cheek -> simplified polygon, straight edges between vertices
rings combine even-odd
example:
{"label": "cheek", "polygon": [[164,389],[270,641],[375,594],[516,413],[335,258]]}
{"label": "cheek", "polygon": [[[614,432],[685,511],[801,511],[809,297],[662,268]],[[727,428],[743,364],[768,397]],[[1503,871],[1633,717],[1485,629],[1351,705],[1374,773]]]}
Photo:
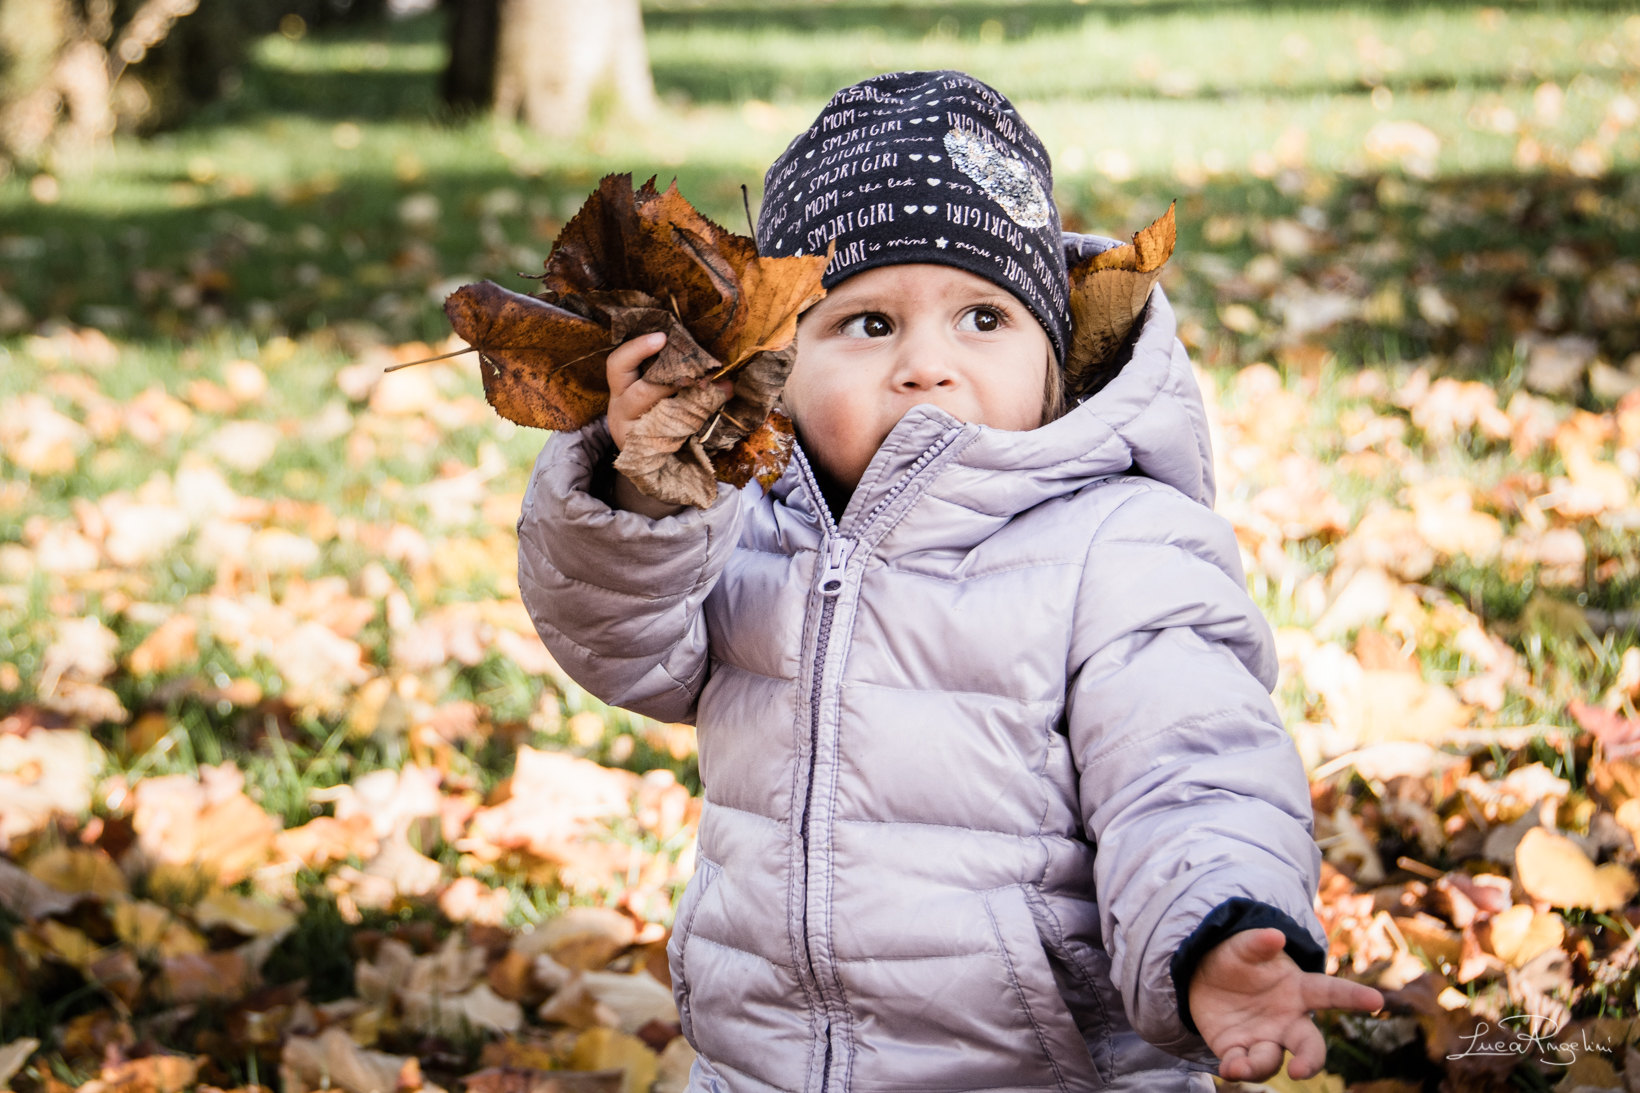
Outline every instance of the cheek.
{"label": "cheek", "polygon": [[882,409],[873,397],[873,391],[858,367],[827,367],[835,362],[802,357],[802,352],[782,395],[809,452],[831,475],[852,486],[882,439]]}
{"label": "cheek", "polygon": [[985,422],[992,427],[1010,431],[1025,431],[1037,428],[1042,424],[1048,367],[1056,367],[1050,351],[1031,343],[1028,347],[1022,346],[1014,362],[1007,367],[987,370],[991,381],[982,397],[986,408]]}
{"label": "cheek", "polygon": [[860,443],[857,434],[865,432],[865,407],[859,405],[860,393],[831,375],[794,370],[784,395],[789,410],[799,428],[812,444],[821,445],[829,451],[851,451]]}

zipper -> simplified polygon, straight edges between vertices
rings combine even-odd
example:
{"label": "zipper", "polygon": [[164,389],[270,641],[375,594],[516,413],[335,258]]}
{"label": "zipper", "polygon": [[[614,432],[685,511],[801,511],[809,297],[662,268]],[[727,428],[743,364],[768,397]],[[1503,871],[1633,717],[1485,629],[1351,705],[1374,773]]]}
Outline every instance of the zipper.
{"label": "zipper", "polygon": [[857,544],[855,539],[840,536],[836,536],[831,541],[826,551],[819,579],[819,583],[821,594],[829,599],[835,599],[842,591],[848,563]]}
{"label": "zipper", "polygon": [[828,1090],[833,1050],[831,1041],[832,1023],[830,1019],[828,997],[814,962],[810,941],[808,881],[810,854],[810,818],[815,786],[815,764],[819,746],[821,706],[825,663],[829,648],[830,631],[836,606],[846,578],[846,567],[856,544],[855,540],[841,536],[806,458],[800,450],[796,454],[807,487],[821,518],[824,537],[816,582],[823,597],[816,635],[816,649],[811,681],[810,706],[810,756],[800,834],[803,848],[804,898],[801,903],[804,957],[824,1015],[824,1047],[820,1092]]}
{"label": "zipper", "polygon": [[[810,757],[801,830],[805,884],[802,917],[805,959],[823,1007],[828,1007],[827,994],[815,965],[810,944],[808,881],[810,854],[809,826],[815,788],[815,769],[820,739],[821,706],[831,628],[836,607],[846,582],[846,569],[863,534],[877,517],[916,479],[922,470],[956,438],[955,430],[927,449],[859,522],[862,534],[855,537],[842,536],[802,450],[795,453],[803,478],[821,518],[824,538],[816,583],[822,596],[821,613],[817,625],[814,666],[811,681],[810,708]],[[827,1093],[833,1056],[832,1027],[828,1012],[824,1028],[825,1046],[820,1093]]]}
{"label": "zipper", "polygon": [[923,469],[955,440],[959,430],[952,430],[924,451],[913,464],[894,484],[861,520],[862,528],[869,526],[918,476]]}

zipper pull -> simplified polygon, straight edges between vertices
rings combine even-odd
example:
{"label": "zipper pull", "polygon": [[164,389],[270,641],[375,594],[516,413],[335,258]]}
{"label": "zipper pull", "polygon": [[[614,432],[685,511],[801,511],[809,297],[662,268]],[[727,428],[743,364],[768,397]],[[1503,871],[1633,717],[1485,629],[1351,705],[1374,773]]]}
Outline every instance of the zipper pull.
{"label": "zipper pull", "polygon": [[843,537],[835,537],[830,540],[826,553],[820,581],[820,590],[825,597],[834,597],[840,594],[843,586],[846,567],[856,545],[856,540]]}

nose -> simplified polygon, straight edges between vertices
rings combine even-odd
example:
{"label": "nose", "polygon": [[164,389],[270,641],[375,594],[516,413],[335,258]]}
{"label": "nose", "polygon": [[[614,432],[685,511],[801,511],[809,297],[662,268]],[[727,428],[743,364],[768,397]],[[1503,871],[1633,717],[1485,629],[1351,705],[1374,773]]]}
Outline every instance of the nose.
{"label": "nose", "polygon": [[951,389],[957,385],[957,374],[949,359],[949,347],[937,331],[915,323],[911,329],[902,331],[893,376],[894,387],[899,392],[909,394]]}

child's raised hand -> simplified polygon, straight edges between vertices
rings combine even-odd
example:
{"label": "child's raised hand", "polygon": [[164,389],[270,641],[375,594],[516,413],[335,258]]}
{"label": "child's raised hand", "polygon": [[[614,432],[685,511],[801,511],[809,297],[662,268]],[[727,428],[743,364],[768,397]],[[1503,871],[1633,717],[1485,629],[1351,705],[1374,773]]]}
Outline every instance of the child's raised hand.
{"label": "child's raised hand", "polygon": [[1188,1000],[1192,1019],[1220,1063],[1219,1076],[1228,1081],[1261,1082],[1279,1071],[1286,1051],[1294,1053],[1287,1074],[1298,1081],[1318,1073],[1325,1062],[1325,1041],[1309,1016],[1312,1009],[1378,1010],[1384,1003],[1378,991],[1363,985],[1317,973],[1306,973],[1284,952],[1285,938],[1280,930],[1265,928],[1236,933],[1214,947],[1203,957],[1190,982]]}
{"label": "child's raised hand", "polygon": [[[607,359],[606,374],[611,396],[607,412],[608,427],[616,448],[624,449],[633,424],[658,403],[678,392],[678,387],[651,383],[640,376],[640,369],[644,361],[658,353],[666,343],[667,334],[657,332],[630,339],[611,351]],[[623,475],[616,475],[612,500],[615,507],[658,519],[680,512],[683,506],[658,501],[645,495]],[[715,381],[728,392],[733,389],[733,380]]]}
{"label": "child's raised hand", "polygon": [[675,393],[677,388],[651,383],[641,378],[638,372],[643,362],[660,351],[667,341],[665,333],[652,333],[628,340],[611,352],[607,359],[606,374],[611,394],[607,415],[610,432],[617,449],[624,449],[629,429],[634,422],[663,399]]}

